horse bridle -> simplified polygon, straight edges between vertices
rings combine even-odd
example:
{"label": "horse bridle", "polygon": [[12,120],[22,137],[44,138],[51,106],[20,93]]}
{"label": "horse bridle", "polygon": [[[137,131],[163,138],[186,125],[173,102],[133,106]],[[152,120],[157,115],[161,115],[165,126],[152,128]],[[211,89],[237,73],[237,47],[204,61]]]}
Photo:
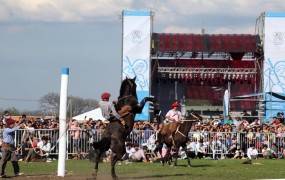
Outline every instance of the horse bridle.
{"label": "horse bridle", "polygon": [[[182,120],[183,122],[187,121],[192,122],[198,122],[196,121],[200,122],[201,121],[199,117],[198,117],[192,113],[189,113],[196,119],[194,120]],[[188,137],[185,135],[181,132],[179,130],[180,124],[175,133],[178,133],[184,137]]]}

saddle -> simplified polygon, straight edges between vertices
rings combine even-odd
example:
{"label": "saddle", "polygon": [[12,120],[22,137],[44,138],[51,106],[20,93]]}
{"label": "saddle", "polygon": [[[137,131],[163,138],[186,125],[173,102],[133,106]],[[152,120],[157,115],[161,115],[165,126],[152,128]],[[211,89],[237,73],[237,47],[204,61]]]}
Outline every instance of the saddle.
{"label": "saddle", "polygon": [[131,106],[127,105],[125,105],[125,106],[121,108],[118,112],[118,113],[122,118],[128,114],[129,114],[129,113],[131,110]]}

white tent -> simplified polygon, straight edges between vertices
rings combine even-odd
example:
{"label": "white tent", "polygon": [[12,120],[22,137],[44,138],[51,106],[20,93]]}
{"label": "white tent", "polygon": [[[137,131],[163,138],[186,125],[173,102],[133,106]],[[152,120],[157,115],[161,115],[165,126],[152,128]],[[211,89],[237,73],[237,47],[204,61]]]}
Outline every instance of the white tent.
{"label": "white tent", "polygon": [[[103,121],[106,120],[102,115],[101,109],[99,108],[92,110],[88,112],[86,112],[82,114],[78,115],[72,118],[77,120],[79,121],[88,120],[90,119],[88,118],[92,118],[94,120],[99,120],[99,119]],[[86,119],[85,117],[86,115]]]}

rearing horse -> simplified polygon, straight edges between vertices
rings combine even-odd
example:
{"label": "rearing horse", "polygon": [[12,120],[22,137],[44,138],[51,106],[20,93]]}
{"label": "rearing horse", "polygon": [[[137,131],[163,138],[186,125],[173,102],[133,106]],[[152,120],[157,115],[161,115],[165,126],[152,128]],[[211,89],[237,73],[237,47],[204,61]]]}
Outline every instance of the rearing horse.
{"label": "rearing horse", "polygon": [[[164,159],[163,157],[162,159],[162,163],[164,166],[165,160],[166,159],[167,160],[169,165],[171,165],[169,158],[171,148],[173,145],[176,151],[174,158],[175,156],[175,161],[174,166],[177,166],[178,151],[181,145],[184,149],[186,146],[186,144],[188,140],[188,134],[191,128],[193,122],[201,121],[202,119],[202,117],[192,112],[186,112],[189,113],[188,117],[183,122],[183,123],[178,126],[178,128],[173,137],[173,139],[169,138],[170,134],[164,135],[162,135],[160,131],[158,134],[158,138],[157,142],[159,143],[158,149],[161,155],[162,153],[162,146],[164,142],[167,146],[167,152]],[[188,167],[190,167],[190,158],[191,157],[187,156],[188,162]]]}
{"label": "rearing horse", "polygon": [[122,117],[125,121],[125,127],[118,121],[114,121],[109,123],[109,124],[104,132],[103,137],[99,142],[95,142],[93,145],[95,152],[95,158],[96,156],[95,165],[95,170],[93,174],[92,174],[95,179],[97,175],[99,160],[102,154],[110,148],[112,151],[113,155],[111,159],[111,174],[114,179],[118,179],[115,172],[115,165],[117,161],[121,159],[126,152],[125,145],[125,141],[127,136],[129,135],[133,128],[135,115],[138,113],[142,113],[142,109],[147,101],[151,101],[153,102],[156,100],[152,97],[145,97],[138,105],[138,100],[136,92],[136,88],[137,86],[135,82],[136,77],[132,79],[127,78],[121,82],[120,95],[115,106],[116,109],[118,110],[127,105],[131,107],[130,112],[126,113]]}

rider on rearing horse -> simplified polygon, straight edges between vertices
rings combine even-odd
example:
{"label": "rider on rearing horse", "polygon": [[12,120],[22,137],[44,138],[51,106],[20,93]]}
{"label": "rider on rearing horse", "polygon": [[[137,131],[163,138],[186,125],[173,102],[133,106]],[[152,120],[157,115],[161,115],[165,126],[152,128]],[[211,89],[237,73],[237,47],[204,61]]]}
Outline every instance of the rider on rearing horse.
{"label": "rider on rearing horse", "polygon": [[170,137],[168,138],[172,138],[173,135],[176,131],[178,126],[182,119],[182,115],[180,111],[178,111],[179,104],[177,103],[173,103],[172,105],[172,109],[167,112],[166,117],[169,121],[170,122],[168,126],[165,126],[165,129],[164,127],[161,133],[163,135],[167,135],[167,134],[170,130]]}
{"label": "rider on rearing horse", "polygon": [[109,102],[109,99],[111,95],[111,94],[106,92],[101,95],[101,99],[102,99],[99,103],[100,108],[102,112],[103,117],[111,122],[115,120],[123,121],[123,118],[122,118],[126,113],[130,111],[131,107],[130,106],[126,106],[122,108],[122,109],[117,112],[116,110],[113,102]]}

